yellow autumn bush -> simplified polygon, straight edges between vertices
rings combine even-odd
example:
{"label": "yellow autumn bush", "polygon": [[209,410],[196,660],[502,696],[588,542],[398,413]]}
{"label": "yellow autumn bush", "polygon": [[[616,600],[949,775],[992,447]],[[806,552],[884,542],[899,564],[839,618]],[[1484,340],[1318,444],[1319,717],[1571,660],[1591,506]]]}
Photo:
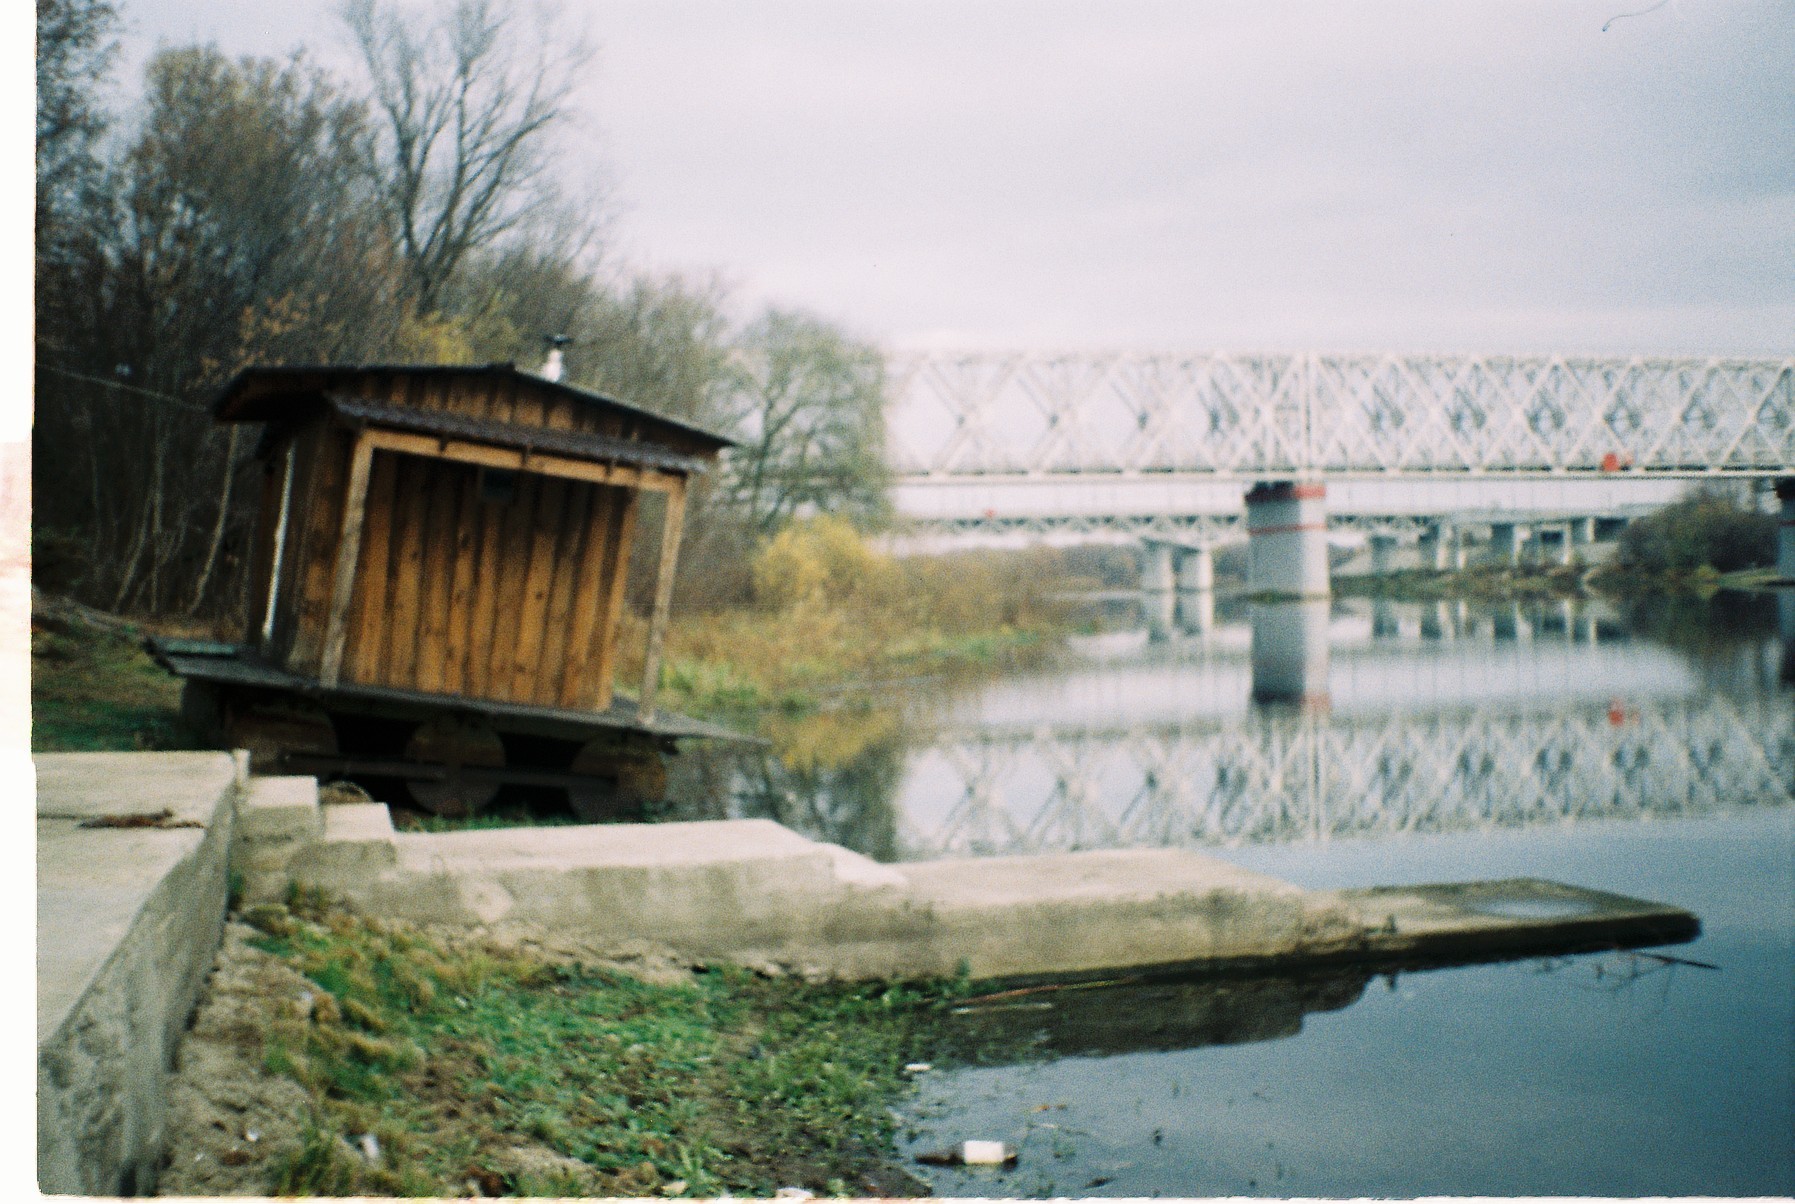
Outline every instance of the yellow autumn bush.
{"label": "yellow autumn bush", "polygon": [[877,601],[889,595],[898,570],[891,558],[871,548],[848,521],[829,515],[821,515],[789,523],[764,545],[755,558],[752,571],[756,599],[770,609],[783,610],[808,605]]}

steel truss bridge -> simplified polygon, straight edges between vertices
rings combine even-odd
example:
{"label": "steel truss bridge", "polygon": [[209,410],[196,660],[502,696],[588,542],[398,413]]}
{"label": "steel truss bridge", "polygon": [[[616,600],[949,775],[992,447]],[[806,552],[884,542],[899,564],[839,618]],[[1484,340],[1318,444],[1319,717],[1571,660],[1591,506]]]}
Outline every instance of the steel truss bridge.
{"label": "steel truss bridge", "polygon": [[1243,721],[942,735],[924,753],[932,786],[945,772],[960,784],[957,801],[938,826],[919,830],[914,812],[902,839],[911,858],[1146,846],[1187,847],[1505,828],[1586,820],[1692,816],[1751,806],[1795,805],[1795,716],[1784,699],[1755,702],[1661,700],[1626,706],[1585,705],[1526,713],[1477,709],[1357,716],[1257,712]]}
{"label": "steel truss bridge", "polygon": [[[1230,512],[1193,512],[1181,507],[1160,512],[1117,509],[1117,513],[1003,513],[990,506],[975,513],[907,513],[907,528],[914,533],[932,536],[985,538],[1002,545],[1013,542],[1070,544],[1164,542],[1185,546],[1215,546],[1246,541],[1245,513],[1237,497]],[[1345,513],[1331,508],[1327,517],[1330,531],[1413,540],[1435,534],[1443,519],[1460,526],[1486,526],[1496,521],[1548,526],[1586,518],[1626,521],[1652,513],[1661,503],[1619,502],[1608,499],[1593,500],[1584,506],[1566,506],[1563,498],[1547,498],[1536,508],[1517,507],[1502,515],[1487,509],[1463,510],[1446,503],[1368,505]]]}
{"label": "steel truss bridge", "polygon": [[[1480,507],[1463,488],[1473,482],[1556,487],[1560,494],[1529,487],[1547,508],[1596,515],[1627,503],[1625,495],[1589,493],[1589,488],[1657,480],[1795,477],[1795,358],[1590,358],[1547,356],[936,353],[897,355],[888,361],[891,397],[888,453],[899,511],[927,531],[1085,535],[1182,534],[1166,524],[1230,526],[1245,484],[1273,478],[1318,478],[1358,487],[1366,500],[1344,507],[1348,526]],[[1426,487],[1427,500],[1387,491],[1391,484]]]}

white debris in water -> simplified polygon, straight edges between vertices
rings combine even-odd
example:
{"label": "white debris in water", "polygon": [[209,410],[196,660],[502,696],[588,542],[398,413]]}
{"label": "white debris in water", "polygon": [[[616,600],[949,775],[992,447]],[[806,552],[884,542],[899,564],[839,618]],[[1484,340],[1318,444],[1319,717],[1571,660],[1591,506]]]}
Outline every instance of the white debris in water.
{"label": "white debris in water", "polygon": [[1003,1142],[984,1140],[965,1140],[961,1147],[961,1159],[967,1165],[1002,1165],[1010,1155]]}

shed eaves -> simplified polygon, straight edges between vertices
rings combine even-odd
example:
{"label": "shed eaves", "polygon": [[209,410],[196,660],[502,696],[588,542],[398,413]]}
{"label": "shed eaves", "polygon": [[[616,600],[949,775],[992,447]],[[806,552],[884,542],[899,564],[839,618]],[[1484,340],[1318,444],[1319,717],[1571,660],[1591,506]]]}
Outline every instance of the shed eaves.
{"label": "shed eaves", "polygon": [[293,403],[302,398],[317,401],[330,392],[353,394],[357,380],[383,375],[492,377],[495,383],[514,383],[644,421],[651,431],[656,425],[716,451],[735,446],[735,441],[714,431],[578,387],[519,370],[514,364],[501,362],[482,365],[404,364],[345,365],[341,364],[260,366],[244,369],[222,388],[211,405],[218,421],[266,421],[290,416]]}
{"label": "shed eaves", "polygon": [[594,462],[635,465],[684,474],[703,473],[709,466],[709,458],[675,453],[653,443],[579,432],[479,419],[440,411],[424,411],[363,400],[334,392],[325,394],[326,405],[354,425],[371,425],[447,438],[456,438],[529,452],[551,453]]}

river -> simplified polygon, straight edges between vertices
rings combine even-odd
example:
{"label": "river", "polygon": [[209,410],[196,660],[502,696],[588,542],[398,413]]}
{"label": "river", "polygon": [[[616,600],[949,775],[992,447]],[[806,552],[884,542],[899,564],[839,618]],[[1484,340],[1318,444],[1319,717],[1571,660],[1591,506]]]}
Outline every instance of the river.
{"label": "river", "polygon": [[905,1156],[973,1139],[1006,1140],[1021,1151],[1014,1169],[917,1167],[939,1194],[967,1196],[1795,1195],[1795,597],[1719,596],[1713,603],[1393,603],[1359,598],[1296,606],[1114,599],[1097,605],[1065,664],[945,698],[929,687],[862,694],[775,733],[775,752],[718,769],[732,815],[762,815],[888,861],[989,855],[1118,846],[1189,846],[1312,888],[1530,876],[1678,904],[1701,917],[1702,935],[1681,946],[1374,976],[1349,972],[1302,978],[1165,982],[1036,993],[969,1009],[940,1069],[922,1072],[901,1124]]}

